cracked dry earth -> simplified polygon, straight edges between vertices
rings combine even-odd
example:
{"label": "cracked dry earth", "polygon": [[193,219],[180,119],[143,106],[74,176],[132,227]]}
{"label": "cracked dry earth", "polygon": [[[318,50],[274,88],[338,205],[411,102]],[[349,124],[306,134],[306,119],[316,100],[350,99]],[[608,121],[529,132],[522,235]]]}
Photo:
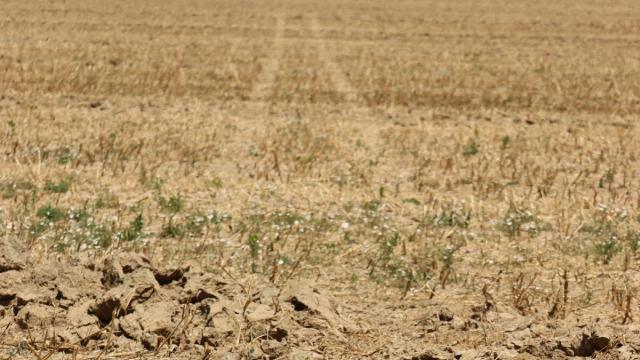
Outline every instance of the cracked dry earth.
{"label": "cracked dry earth", "polygon": [[[358,328],[340,313],[335,303],[312,286],[295,281],[283,287],[262,284],[249,286],[204,272],[195,263],[177,268],[161,268],[153,266],[145,256],[131,253],[109,256],[98,262],[80,257],[66,262],[52,261],[36,264],[27,264],[16,259],[21,257],[15,252],[4,252],[0,266],[0,324],[4,344],[27,348],[35,358],[67,358],[80,352],[85,356],[131,357],[146,356],[176,358],[242,355],[253,358],[276,358],[287,354],[304,358],[321,358],[314,344],[319,337],[343,341],[345,334],[358,332]],[[244,338],[253,339],[245,344]]]}
{"label": "cracked dry earth", "polygon": [[203,271],[195,262],[179,267],[156,266],[144,255],[132,253],[111,254],[99,260],[82,257],[33,263],[29,260],[24,249],[4,238],[0,257],[0,327],[3,350],[13,348],[12,358],[60,359],[71,358],[172,358],[253,359],[391,358],[414,359],[519,359],[585,357],[604,359],[635,359],[640,348],[640,327],[636,325],[617,325],[588,314],[572,314],[557,320],[548,320],[547,316],[520,316],[496,303],[488,292],[475,306],[456,299],[455,289],[427,299],[412,299],[394,307],[376,307],[376,299],[329,295],[321,286],[297,280],[278,285],[245,279],[239,280],[229,273],[218,275]]}

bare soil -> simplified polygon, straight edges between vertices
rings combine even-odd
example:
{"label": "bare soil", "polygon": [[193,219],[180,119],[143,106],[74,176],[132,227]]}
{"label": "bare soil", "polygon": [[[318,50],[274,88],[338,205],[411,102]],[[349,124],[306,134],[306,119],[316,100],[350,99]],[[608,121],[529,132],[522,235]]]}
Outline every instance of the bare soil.
{"label": "bare soil", "polygon": [[[489,293],[474,302],[454,289],[442,291],[430,298],[416,298],[381,307],[378,299],[350,296],[334,297],[313,282],[290,281],[284,286],[277,286],[258,278],[239,283],[231,276],[224,277],[205,272],[194,262],[176,268],[157,267],[142,255],[133,253],[111,254],[98,261],[81,256],[64,260],[51,259],[35,265],[15,251],[16,245],[3,241],[4,254],[14,254],[10,260],[2,259],[0,277],[1,327],[4,346],[26,346],[34,358],[66,358],[70,356],[121,358],[153,357],[180,358],[208,357],[225,359],[260,358],[319,359],[329,357],[388,357],[412,359],[471,359],[484,358],[517,359],[584,357],[604,359],[633,359],[640,350],[640,326],[615,324],[587,310],[550,320],[550,314],[522,315],[497,302]],[[563,312],[562,307],[551,311]]]}
{"label": "bare soil", "polygon": [[0,8],[0,359],[521,359],[555,358],[640,359],[640,147],[640,10],[637,0],[585,1],[563,0],[457,1],[309,0],[112,0],[2,0]]}

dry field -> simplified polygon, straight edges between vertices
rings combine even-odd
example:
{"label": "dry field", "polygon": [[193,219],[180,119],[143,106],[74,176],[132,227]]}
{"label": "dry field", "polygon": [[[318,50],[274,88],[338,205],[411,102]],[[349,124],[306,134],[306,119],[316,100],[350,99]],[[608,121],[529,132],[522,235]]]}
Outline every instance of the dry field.
{"label": "dry field", "polygon": [[637,0],[345,1],[2,0],[0,8],[0,359],[366,359],[527,359],[581,356],[609,359],[640,359],[640,4]]}

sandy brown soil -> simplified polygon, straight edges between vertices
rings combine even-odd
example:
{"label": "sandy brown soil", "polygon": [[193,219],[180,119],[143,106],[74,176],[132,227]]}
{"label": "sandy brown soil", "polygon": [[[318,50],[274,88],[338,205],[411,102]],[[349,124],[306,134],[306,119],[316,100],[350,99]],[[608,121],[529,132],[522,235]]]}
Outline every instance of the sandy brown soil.
{"label": "sandy brown soil", "polygon": [[[205,272],[194,262],[178,268],[155,267],[144,255],[129,253],[106,256],[101,262],[80,257],[60,261],[53,259],[37,264],[30,263],[17,246],[5,240],[3,246],[5,256],[0,263],[0,300],[3,307],[1,326],[4,346],[26,346],[35,358],[66,358],[70,356],[121,358],[159,357],[176,358],[267,358],[318,359],[329,357],[354,357],[424,359],[461,359],[494,358],[506,359],[563,358],[571,356],[632,359],[640,349],[640,326],[621,326],[586,310],[565,317],[562,308],[552,309],[563,319],[549,319],[549,314],[523,316],[498,303],[489,292],[475,302],[454,290],[441,292],[438,296],[397,301],[396,305],[380,308],[377,300],[353,297],[333,298],[319,287],[306,281],[291,281],[282,287],[257,280],[242,284],[229,277],[218,276]],[[371,314],[370,308],[378,308],[379,314]]]}
{"label": "sandy brown soil", "polygon": [[[179,268],[156,268],[142,255],[127,253],[108,256],[101,263],[81,257],[62,262],[53,259],[40,264],[25,263],[18,254],[10,262],[0,262],[0,298],[2,302],[2,332],[4,345],[19,344],[26,337],[26,345],[36,358],[64,358],[71,355],[137,358],[142,356],[178,358],[213,357],[221,358],[254,357],[280,357],[286,354],[300,358],[322,358],[316,343],[319,338],[328,346],[333,342],[343,343],[346,334],[360,332],[359,328],[340,313],[338,304],[309,284],[293,281],[283,288],[267,283],[252,283],[249,287],[202,271],[197,264],[189,264]],[[4,243],[4,250],[12,245]]]}

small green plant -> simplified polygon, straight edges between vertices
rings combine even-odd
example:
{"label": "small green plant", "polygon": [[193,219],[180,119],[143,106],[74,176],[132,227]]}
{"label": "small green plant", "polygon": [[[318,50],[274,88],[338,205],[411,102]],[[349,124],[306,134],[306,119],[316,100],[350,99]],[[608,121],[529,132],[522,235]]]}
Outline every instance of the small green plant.
{"label": "small green plant", "polygon": [[467,157],[474,156],[478,154],[480,150],[480,146],[479,145],[474,138],[470,138],[468,142],[464,145],[463,150],[462,152],[463,156]]}
{"label": "small green plant", "polygon": [[351,272],[350,278],[350,282],[353,284],[357,283],[359,279],[359,277],[357,273],[353,272],[352,274]]}
{"label": "small green plant", "polygon": [[90,232],[88,237],[85,242],[92,247],[107,248],[111,246],[114,238],[112,229],[107,225],[101,224],[99,225],[95,225],[90,228]]}
{"label": "small green plant", "polygon": [[59,194],[66,193],[69,191],[71,184],[70,180],[68,178],[64,179],[59,180],[61,181],[55,182],[51,181],[47,181],[44,188],[46,192],[47,191],[53,193],[57,193]]}
{"label": "small green plant", "polygon": [[184,225],[185,231],[192,236],[201,236],[204,234],[204,230],[208,225],[209,221],[209,217],[201,213],[197,212],[187,216],[186,221]]}
{"label": "small green plant", "polygon": [[174,215],[180,212],[184,207],[184,203],[180,195],[179,194],[169,197],[168,199],[160,195],[156,199],[159,206],[162,211],[169,214]]}
{"label": "small green plant", "polygon": [[393,235],[383,240],[381,244],[381,251],[379,259],[380,259],[382,267],[386,267],[389,262],[393,256],[395,247],[399,244],[400,236],[398,233],[394,233]]}
{"label": "small green plant", "polygon": [[280,211],[276,211],[271,214],[270,218],[271,224],[279,227],[280,229],[285,228],[286,230],[290,230],[292,226],[301,224],[305,221],[303,216],[297,212],[285,211],[284,212]]}
{"label": "small green plant", "polygon": [[28,227],[28,232],[29,238],[33,240],[37,238],[41,235],[49,228],[50,222],[48,219],[40,219],[42,220],[37,220],[32,222]]}
{"label": "small green plant", "polygon": [[65,218],[65,213],[62,209],[55,207],[50,204],[48,204],[39,208],[36,213],[37,217],[46,219],[51,222],[56,222],[61,220]]}
{"label": "small green plant", "polygon": [[94,204],[94,207],[97,209],[101,209],[105,207],[106,207],[106,203],[104,199],[102,197],[98,197],[100,198],[97,198]]}
{"label": "small green plant", "polygon": [[177,238],[182,239],[185,235],[185,230],[183,225],[181,224],[174,224],[171,222],[164,224],[161,229],[160,236],[160,237],[165,238]]}
{"label": "small green plant", "polygon": [[73,154],[70,148],[66,148],[61,149],[58,155],[57,160],[58,164],[62,165],[66,165],[67,164],[72,160],[73,160]]}
{"label": "small green plant", "polygon": [[443,227],[451,227],[468,228],[471,218],[471,212],[466,209],[455,210],[457,209],[449,209],[445,210],[434,216],[432,222],[434,226]]}
{"label": "small green plant", "polygon": [[505,214],[502,220],[499,221],[496,226],[498,230],[504,233],[511,238],[521,235],[522,233],[526,233],[532,236],[538,235],[541,232],[551,230],[551,225],[541,220],[529,210],[515,205],[511,204],[508,210]]}
{"label": "small green plant", "polygon": [[596,255],[605,265],[609,263],[615,254],[619,252],[620,250],[619,242],[616,236],[612,236],[601,240],[600,242],[596,243],[594,250]]}
{"label": "small green plant", "polygon": [[403,203],[408,204],[416,205],[417,206],[421,204],[419,200],[415,198],[407,198],[402,200]]}
{"label": "small green plant", "polygon": [[122,239],[121,233],[117,232],[113,223],[96,223],[94,216],[84,209],[79,210],[74,210],[70,211],[70,219],[78,223],[79,231],[71,233],[69,238],[65,241],[61,241],[57,244],[60,245],[59,250],[74,245],[78,250],[84,247],[96,249],[97,248],[107,248],[112,245],[114,239]]}
{"label": "small green plant", "polygon": [[406,287],[412,285],[410,283],[421,282],[429,276],[419,264],[410,264],[402,257],[396,254],[396,251],[403,240],[401,235],[397,231],[379,238],[379,249],[375,258],[369,260],[369,277],[378,282],[382,282],[386,280],[390,280],[399,287]]}
{"label": "small green plant", "polygon": [[221,179],[218,177],[214,177],[205,181],[205,186],[210,189],[220,189],[223,187],[223,183]]}
{"label": "small green plant", "polygon": [[455,260],[455,257],[454,257],[456,249],[451,247],[443,247],[440,251],[440,257],[442,264],[445,269],[449,269],[452,267]]}
{"label": "small green plant", "polygon": [[16,128],[17,128],[15,121],[11,120],[10,119],[7,123],[10,130],[10,136],[14,136],[16,132]]}
{"label": "small green plant", "polygon": [[363,203],[362,206],[362,208],[368,212],[377,212],[378,210],[381,205],[381,201],[377,199],[375,199]]}
{"label": "small green plant", "polygon": [[580,231],[587,241],[591,243],[597,260],[606,265],[611,261],[613,257],[623,249],[625,241],[632,251],[638,248],[640,237],[633,229],[628,229],[625,237],[624,228],[627,218],[626,212],[610,209],[603,207],[598,210],[591,221],[581,226]]}
{"label": "small green plant", "polygon": [[87,223],[87,221],[91,218],[91,214],[88,212],[86,208],[83,208],[79,209],[70,209],[68,213],[68,216],[70,220],[80,223]]}
{"label": "small green plant", "polygon": [[640,235],[638,232],[631,230],[630,229],[627,233],[626,239],[630,249],[634,252],[634,253],[639,251],[637,250],[640,250]]}
{"label": "small green plant", "polygon": [[511,141],[510,137],[507,135],[505,135],[501,140],[501,147],[500,145],[501,150],[505,150],[507,148]]}
{"label": "small green plant", "polygon": [[598,187],[600,188],[604,188],[606,184],[610,185],[612,184],[614,180],[615,174],[613,170],[609,169],[600,179],[598,183]]}
{"label": "small green plant", "polygon": [[160,233],[160,237],[167,238],[183,238],[186,233],[184,224],[174,224],[174,217],[184,209],[184,203],[179,193],[168,198],[158,195],[156,199],[161,211],[169,215],[168,220],[164,225],[163,223]]}
{"label": "small green plant", "polygon": [[248,148],[248,152],[249,156],[254,157],[259,157],[260,155],[260,153],[256,145],[255,144],[251,144]]}
{"label": "small green plant", "polygon": [[120,204],[117,196],[105,190],[104,189],[96,199],[93,205],[94,208],[97,209],[107,208],[114,209],[118,208]]}
{"label": "small green plant", "polygon": [[138,214],[130,223],[125,229],[121,231],[120,236],[122,241],[131,241],[139,239],[141,237],[143,228],[144,226],[144,222],[142,214]]}

